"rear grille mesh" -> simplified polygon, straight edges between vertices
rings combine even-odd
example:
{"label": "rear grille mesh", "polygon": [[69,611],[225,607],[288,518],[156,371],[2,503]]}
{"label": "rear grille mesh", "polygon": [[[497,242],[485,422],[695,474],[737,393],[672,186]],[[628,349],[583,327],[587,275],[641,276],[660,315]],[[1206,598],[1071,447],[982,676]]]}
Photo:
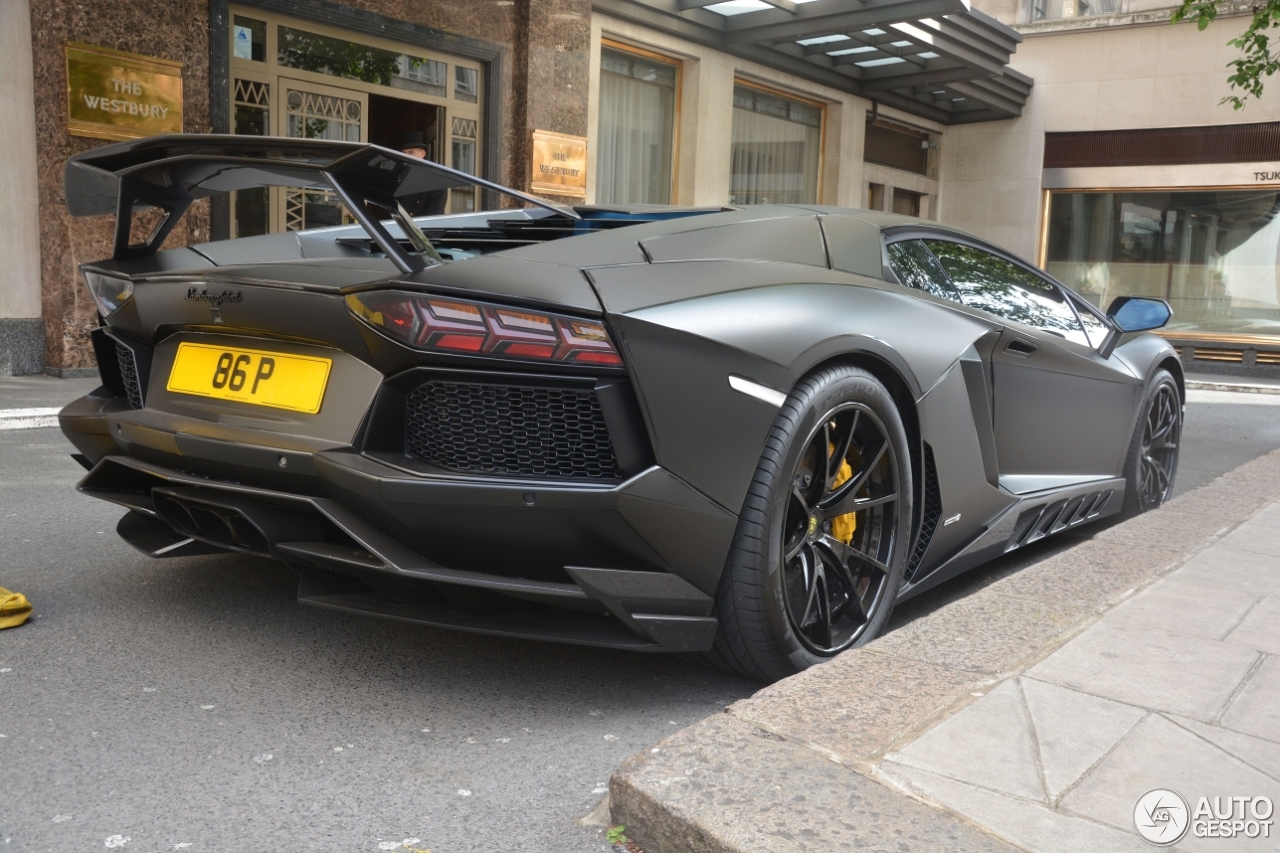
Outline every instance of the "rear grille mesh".
{"label": "rear grille mesh", "polygon": [[406,437],[408,454],[442,468],[460,471],[519,476],[582,479],[617,479],[622,476],[595,391],[584,388],[538,387],[431,380],[415,389],[406,400]]}
{"label": "rear grille mesh", "polygon": [[120,375],[125,388],[126,394],[133,409],[143,409],[143,401],[133,351],[117,342],[115,346]]}

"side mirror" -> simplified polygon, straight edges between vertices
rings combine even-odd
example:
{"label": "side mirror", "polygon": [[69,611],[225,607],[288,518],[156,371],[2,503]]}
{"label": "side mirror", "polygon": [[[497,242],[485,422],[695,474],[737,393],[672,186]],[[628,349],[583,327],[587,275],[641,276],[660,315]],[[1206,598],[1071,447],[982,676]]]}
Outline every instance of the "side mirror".
{"label": "side mirror", "polygon": [[1129,296],[1116,297],[1106,313],[1122,332],[1138,332],[1151,330],[1163,327],[1172,317],[1172,311],[1166,300]]}
{"label": "side mirror", "polygon": [[1109,333],[1098,351],[1102,358],[1109,358],[1114,351],[1124,333],[1146,331],[1163,327],[1172,317],[1172,309],[1165,300],[1131,296],[1120,296],[1111,303],[1107,313],[1115,328]]}

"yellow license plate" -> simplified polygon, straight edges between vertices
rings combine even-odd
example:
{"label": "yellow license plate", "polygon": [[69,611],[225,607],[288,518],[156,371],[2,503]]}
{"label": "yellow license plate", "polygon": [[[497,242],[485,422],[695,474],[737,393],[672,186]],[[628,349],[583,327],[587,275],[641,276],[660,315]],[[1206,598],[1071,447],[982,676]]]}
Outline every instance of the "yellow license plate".
{"label": "yellow license plate", "polygon": [[332,363],[331,359],[248,349],[184,342],[179,345],[167,386],[168,391],[316,414],[320,409]]}

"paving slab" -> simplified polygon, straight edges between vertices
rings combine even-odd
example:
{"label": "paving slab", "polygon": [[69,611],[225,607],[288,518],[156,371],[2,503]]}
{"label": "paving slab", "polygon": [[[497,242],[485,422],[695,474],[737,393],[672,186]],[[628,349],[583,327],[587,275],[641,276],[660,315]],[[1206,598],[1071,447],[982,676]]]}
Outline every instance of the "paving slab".
{"label": "paving slab", "polygon": [[1280,742],[1280,657],[1268,657],[1249,678],[1233,699],[1220,721],[1224,727],[1265,739]]}
{"label": "paving slab", "polygon": [[[1222,544],[1232,549],[1280,558],[1280,537],[1276,535],[1276,529],[1273,525],[1260,524],[1258,525],[1246,525],[1232,532],[1222,539]],[[1272,563],[1277,575],[1280,575],[1280,559],[1275,559]]]}
{"label": "paving slab", "polygon": [[1037,803],[986,790],[913,768],[885,764],[882,770],[884,776],[910,793],[947,811],[975,820],[995,835],[1017,845],[1022,849],[1048,853],[1148,853],[1152,848],[1135,835],[1079,816],[1064,814]]}
{"label": "paving slab", "polygon": [[1028,678],[1019,678],[1019,683],[1032,721],[1048,803],[1054,803],[1148,715],[1146,710]]}
{"label": "paving slab", "polygon": [[1280,597],[1280,574],[1276,558],[1263,554],[1231,548],[1223,544],[1198,554],[1177,570],[1176,576],[1183,579],[1193,580],[1212,585],[1254,593],[1260,596]]}
{"label": "paving slab", "polygon": [[1280,598],[1265,597],[1258,601],[1226,638],[1228,642],[1245,646],[1274,655],[1280,655]]}
{"label": "paving slab", "polygon": [[1107,616],[1027,672],[1030,677],[1128,704],[1179,714],[1208,722],[1220,713],[1257,662],[1260,654],[1251,649],[1138,624]]}
{"label": "paving slab", "polygon": [[1144,625],[1211,639],[1221,639],[1238,626],[1261,598],[1254,592],[1224,588],[1175,575],[1156,585],[1146,589],[1123,602],[1108,614],[1111,618],[1135,625]]}
{"label": "paving slab", "polygon": [[982,700],[946,720],[900,751],[886,757],[889,761],[925,770],[982,787],[1028,799],[1045,800],[1045,794],[1036,760],[1037,747],[1030,717],[1023,701],[1016,679],[1008,679],[999,685]]}
{"label": "paving slab", "polygon": [[1167,718],[1252,767],[1280,782],[1280,743],[1273,740],[1266,740],[1250,736],[1214,725],[1207,724],[1181,717],[1168,716]]}
{"label": "paving slab", "polygon": [[[1126,830],[1132,830],[1134,805],[1143,794],[1155,788],[1171,789],[1181,794],[1194,810],[1200,796],[1230,796],[1277,795],[1277,781],[1159,714],[1153,714],[1145,720],[1088,776],[1061,801],[1062,810]],[[1268,839],[1234,838],[1229,848],[1233,851],[1276,851],[1275,837]],[[1222,851],[1221,839],[1198,839],[1189,834],[1179,845],[1179,849]]]}

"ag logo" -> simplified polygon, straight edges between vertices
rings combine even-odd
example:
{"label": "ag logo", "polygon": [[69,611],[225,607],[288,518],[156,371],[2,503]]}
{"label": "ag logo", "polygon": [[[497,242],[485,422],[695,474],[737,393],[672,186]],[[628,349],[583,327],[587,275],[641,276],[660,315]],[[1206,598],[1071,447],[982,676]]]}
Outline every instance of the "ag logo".
{"label": "ag logo", "polygon": [[1181,840],[1187,832],[1190,820],[1190,813],[1188,804],[1179,794],[1171,790],[1158,788],[1147,792],[1135,804],[1133,817],[1135,828],[1144,839],[1153,845],[1166,846],[1174,844]]}

